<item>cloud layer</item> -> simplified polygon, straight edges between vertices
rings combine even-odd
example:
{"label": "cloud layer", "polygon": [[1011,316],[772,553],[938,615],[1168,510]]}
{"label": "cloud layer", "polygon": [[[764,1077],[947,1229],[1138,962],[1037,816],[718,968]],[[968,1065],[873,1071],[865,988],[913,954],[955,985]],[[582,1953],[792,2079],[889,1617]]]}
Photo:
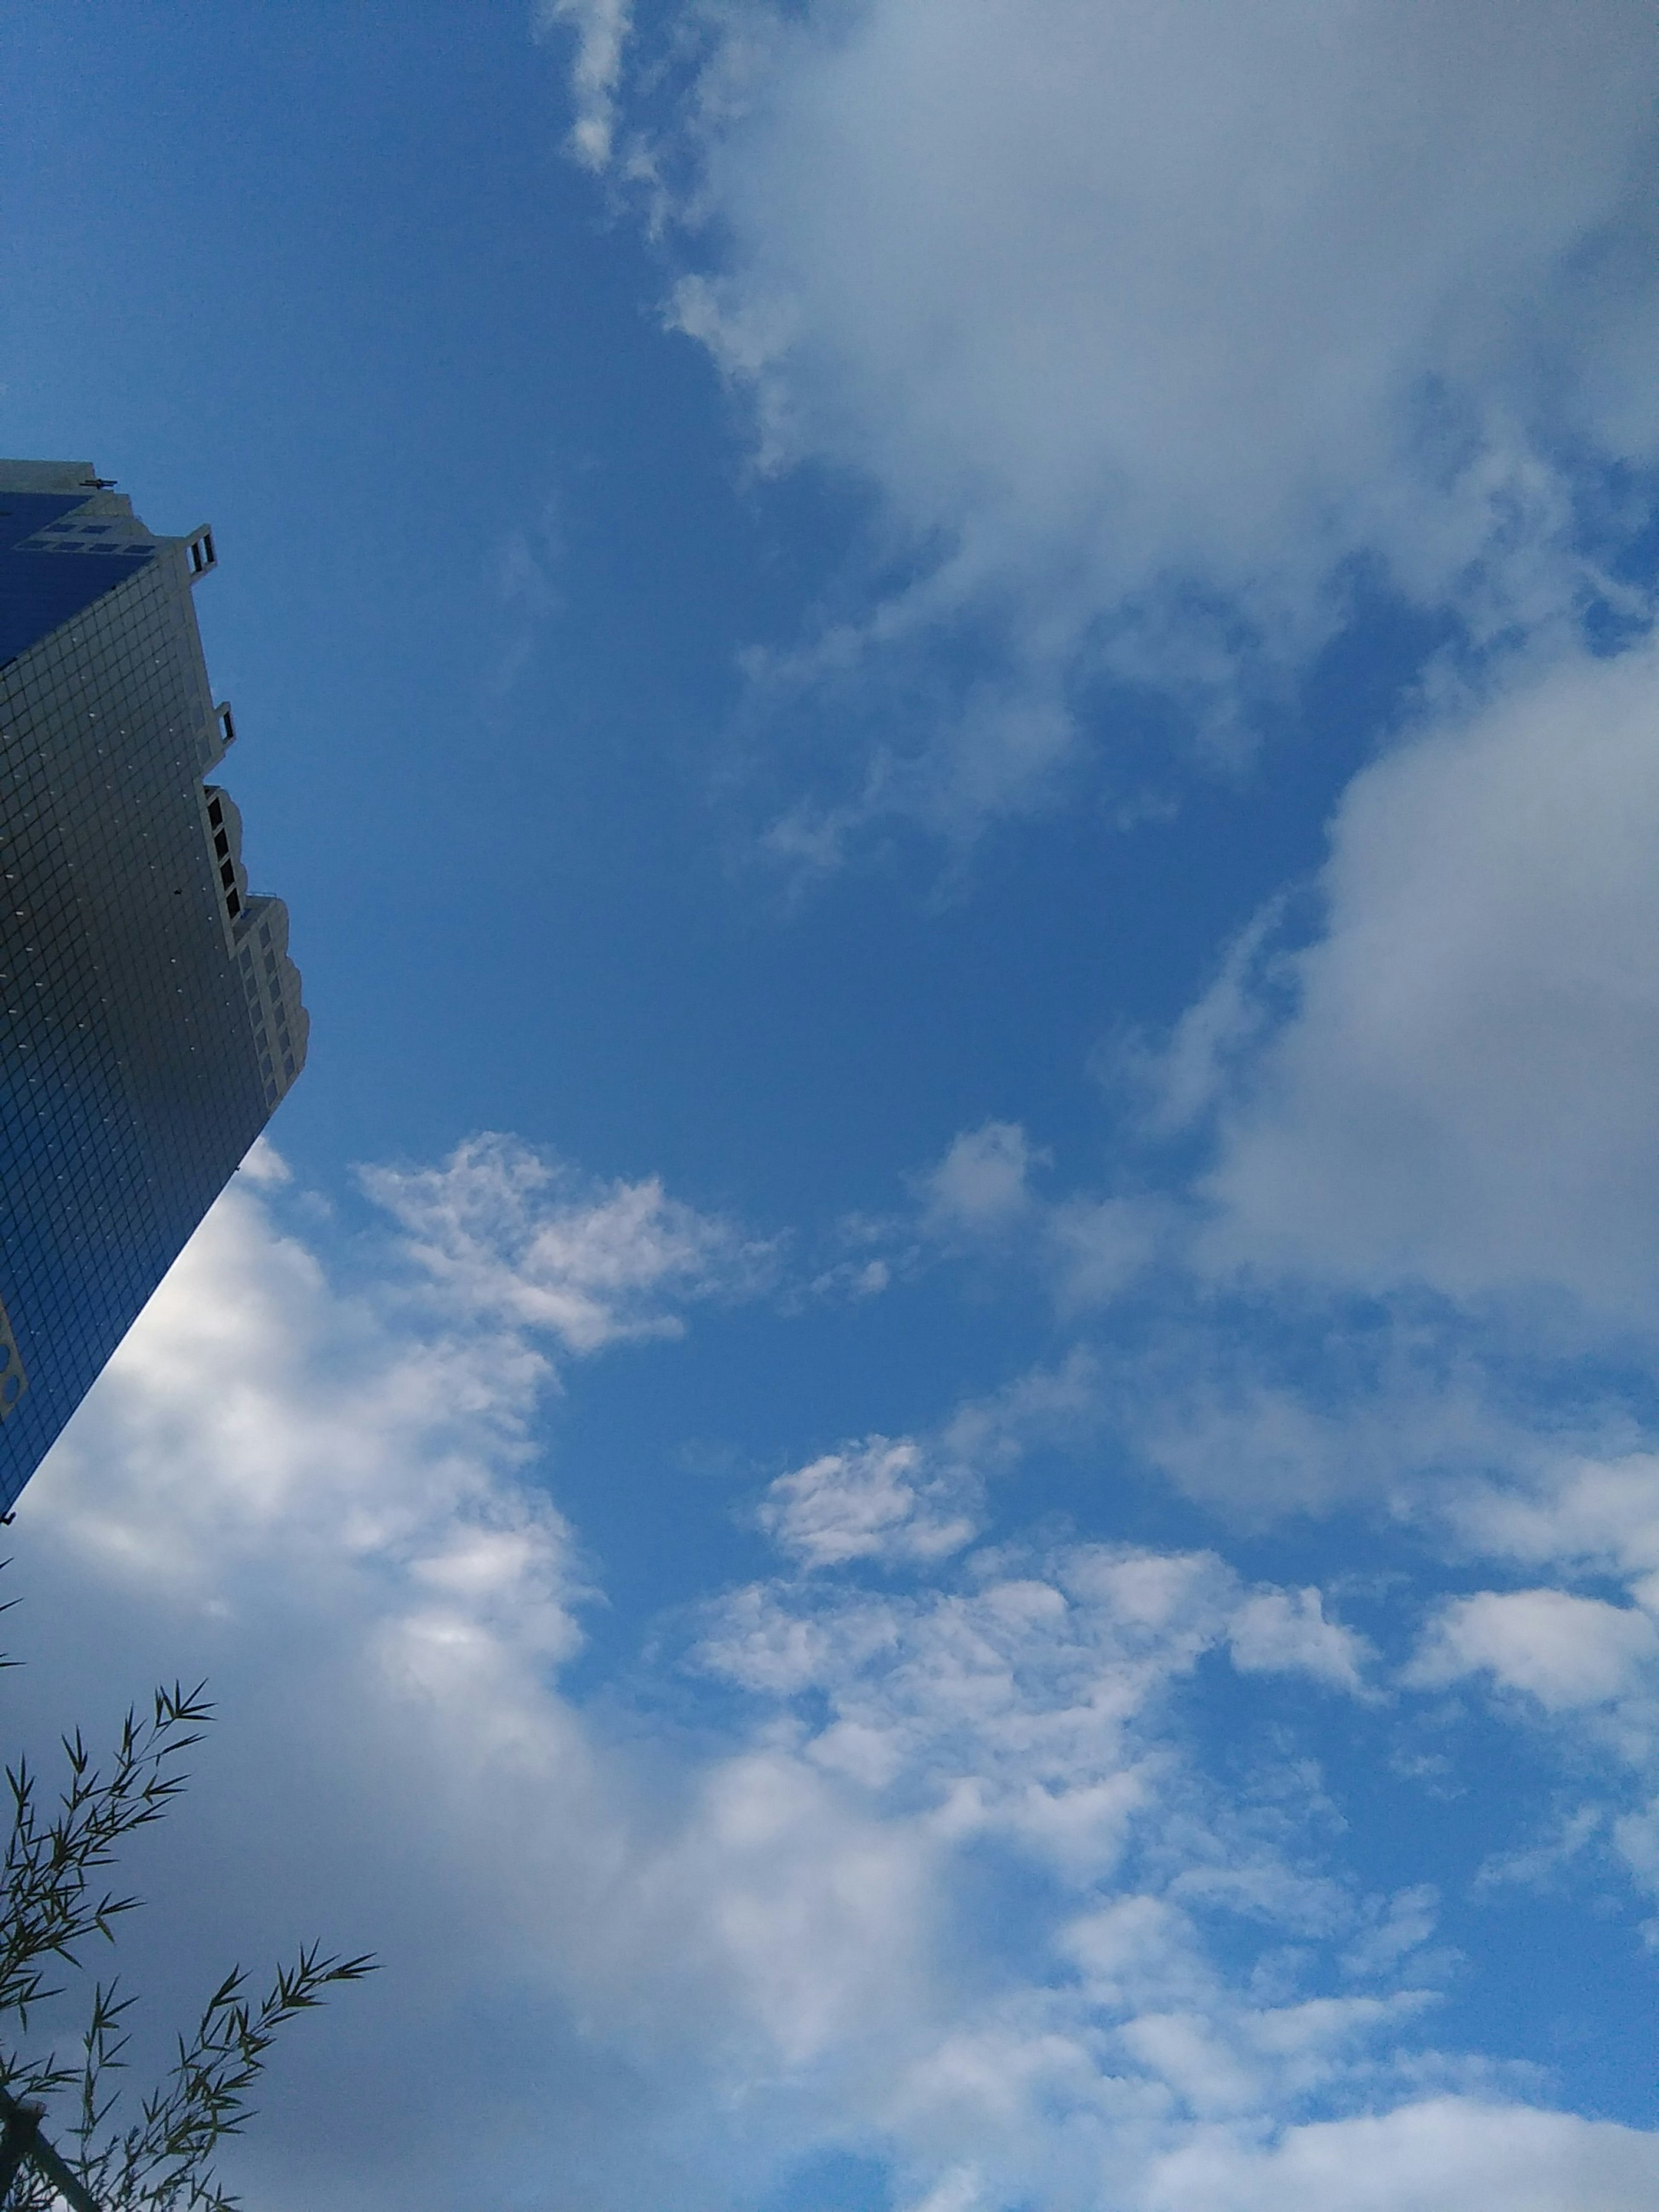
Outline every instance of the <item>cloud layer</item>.
{"label": "cloud layer", "polygon": [[[804,1565],[710,1598],[685,1660],[738,1702],[690,1742],[610,1699],[586,1708],[558,1684],[580,1643],[590,1572],[529,1459],[532,1416],[550,1368],[660,1324],[670,1300],[701,1296],[727,1233],[654,1197],[592,1189],[515,1147],[489,1146],[381,1179],[396,1236],[348,1291],[270,1207],[305,1212],[265,1155],[210,1218],[29,1493],[18,1528],[33,1644],[88,1713],[137,1667],[209,1666],[227,1697],[228,1731],[201,1789],[208,1880],[173,1904],[177,1864],[159,1855],[153,1982],[176,2007],[218,1951],[289,1942],[319,1911],[387,1955],[381,1984],[334,2013],[279,2093],[249,2170],[269,2203],[445,2208],[485,2176],[618,2209],[753,2202],[826,2147],[875,2154],[904,2206],[1125,2208],[1451,2202],[1501,2136],[1539,2212],[1632,2203],[1659,2173],[1650,2138],[1522,2106],[1501,2063],[1435,2051],[1432,1894],[1373,1895],[1341,1865],[1316,1769],[1270,1751],[1253,1774],[1212,1777],[1192,1730],[1204,1670],[1280,1685],[1288,1716],[1388,1692],[1377,1656],[1314,1588],[1249,1583],[1212,1552],[1084,1543],[990,1553],[915,1540],[916,1516],[874,1510],[941,1462],[943,1443],[847,1444],[771,1492],[775,1531]],[[994,1471],[1077,1385],[1043,1377],[944,1431],[961,1462]],[[1445,1613],[1422,1674],[1503,1668],[1528,1639],[1496,1599]],[[481,2127],[458,2145],[422,2084],[474,2100]],[[919,1579],[860,1581],[884,1546]]]}
{"label": "cloud layer", "polygon": [[[1340,625],[1358,569],[1483,638],[1554,622],[1601,589],[1595,567],[1625,531],[1608,470],[1659,459],[1659,415],[1644,367],[1659,335],[1651,196],[1659,32],[1637,0],[1423,8],[1368,0],[1316,12],[1292,0],[1255,6],[999,0],[965,16],[945,0],[864,0],[852,8],[784,9],[746,0],[705,16],[702,64],[672,114],[636,115],[624,168],[654,179],[655,208],[696,267],[679,281],[673,313],[747,401],[767,464],[829,463],[872,488],[890,564],[886,586],[763,676],[771,708],[841,696],[932,731],[922,747],[893,732],[854,762],[840,805],[796,812],[780,833],[794,851],[824,854],[862,815],[898,806],[955,827],[1042,795],[1072,739],[1079,692],[1099,672],[1173,691],[1224,726]],[[604,44],[593,13],[581,53]]]}

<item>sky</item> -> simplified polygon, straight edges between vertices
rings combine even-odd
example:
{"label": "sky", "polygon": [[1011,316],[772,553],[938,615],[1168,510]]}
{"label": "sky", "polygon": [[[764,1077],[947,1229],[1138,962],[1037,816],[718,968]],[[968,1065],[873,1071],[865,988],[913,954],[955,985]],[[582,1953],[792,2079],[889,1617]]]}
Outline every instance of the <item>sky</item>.
{"label": "sky", "polygon": [[93,460],[158,531],[214,524],[221,567],[197,597],[255,890],[285,896],[313,1028],[307,1071],[32,1484],[12,1528],[10,1738],[106,1733],[154,1679],[209,1677],[220,1715],[185,1802],[131,1863],[149,1905],[122,1942],[150,2059],[223,1972],[318,1939],[384,1966],[291,2035],[227,2176],[266,2212],[1636,2212],[1659,2199],[1659,520],[1657,21],[1638,0],[409,0],[405,6],[16,0],[0,164],[0,451]]}

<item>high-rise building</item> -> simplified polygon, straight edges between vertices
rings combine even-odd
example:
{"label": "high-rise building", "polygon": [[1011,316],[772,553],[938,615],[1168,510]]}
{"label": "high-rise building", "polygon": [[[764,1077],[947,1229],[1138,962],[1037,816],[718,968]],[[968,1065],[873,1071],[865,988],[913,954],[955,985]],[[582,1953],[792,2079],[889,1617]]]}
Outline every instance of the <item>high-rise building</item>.
{"label": "high-rise building", "polygon": [[0,1510],[9,1508],[304,1065],[308,1028],[281,901],[250,896],[240,861],[240,817],[210,778],[235,734],[230,710],[210,690],[191,593],[216,562],[211,530],[158,538],[88,464],[0,462]]}

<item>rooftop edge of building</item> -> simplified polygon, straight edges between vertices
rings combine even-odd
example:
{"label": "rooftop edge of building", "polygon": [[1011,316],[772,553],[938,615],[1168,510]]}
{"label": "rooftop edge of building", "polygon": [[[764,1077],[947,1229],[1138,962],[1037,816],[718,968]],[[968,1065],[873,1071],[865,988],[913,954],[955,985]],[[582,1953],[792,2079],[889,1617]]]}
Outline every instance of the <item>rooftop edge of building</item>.
{"label": "rooftop edge of building", "polygon": [[0,459],[0,493],[11,492],[70,493],[81,490],[89,491],[108,488],[108,480],[100,479],[91,461],[55,461]]}
{"label": "rooftop edge of building", "polygon": [[[256,919],[262,927],[260,994],[269,995],[274,1019],[267,1032],[263,1006],[251,1000],[248,1011],[259,1048],[268,1110],[273,1110],[305,1066],[310,1024],[298,972],[288,953],[288,910],[283,901],[252,891],[241,863],[241,817],[228,794],[206,783],[236,735],[229,704],[219,702],[203,714],[198,751],[198,788],[220,890],[220,916],[229,954],[242,975],[241,955]],[[20,540],[19,552],[57,554],[128,552],[157,556],[185,591],[217,566],[211,527],[204,525],[181,537],[154,532],[133,514],[131,499],[116,492],[91,460],[0,459],[0,501],[45,499],[59,518]],[[77,592],[53,611],[64,614],[60,629],[81,617],[120,576],[100,561],[99,590],[84,604]],[[193,612],[188,620],[204,709],[212,698]],[[97,544],[79,543],[64,515],[97,518],[82,532]],[[15,664],[17,653],[7,651],[6,623],[0,620],[0,669]],[[264,974],[275,929],[276,972]],[[56,631],[46,627],[22,650],[45,643]],[[276,1049],[267,1048],[267,1034],[276,1037]]]}

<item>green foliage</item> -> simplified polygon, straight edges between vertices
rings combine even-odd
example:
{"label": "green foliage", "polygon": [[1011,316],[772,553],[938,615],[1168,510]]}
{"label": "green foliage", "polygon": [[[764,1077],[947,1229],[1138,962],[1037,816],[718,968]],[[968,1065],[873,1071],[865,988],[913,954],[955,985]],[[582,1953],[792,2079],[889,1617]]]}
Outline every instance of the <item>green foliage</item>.
{"label": "green foliage", "polygon": [[0,2089],[18,2104],[46,2108],[42,2134],[57,2152],[27,2160],[3,2198],[3,2212],[53,2212],[66,2198],[49,2172],[58,2161],[102,2212],[232,2212],[238,2201],[217,2185],[211,2160],[223,2139],[240,2131],[252,2111],[249,2100],[276,2035],[289,2021],[321,2002],[329,1989],[374,1971],[369,1957],[341,1958],[306,1948],[255,2003],[241,1969],[233,1969],[210,1999],[191,2036],[179,2038],[177,2062],[165,2081],[124,2122],[118,2081],[128,2038],[123,2023],[134,2001],[112,1981],[95,1984],[78,2059],[64,2064],[55,2051],[25,2056],[32,2013],[64,1990],[61,1969],[80,1967],[82,1947],[99,1940],[114,1943],[118,1920],[140,1901],[103,1885],[124,1839],[161,1818],[187,1781],[179,1764],[212,1717],[200,1686],[187,1692],[179,1685],[157,1689],[149,1714],[130,1710],[108,1765],[95,1765],[79,1732],[63,1740],[69,1774],[54,1805],[42,1805],[36,1777],[22,1759],[7,1772],[13,1812],[3,1868],[3,1922],[0,1922],[0,2024],[15,2022],[15,2036],[0,2044]]}

